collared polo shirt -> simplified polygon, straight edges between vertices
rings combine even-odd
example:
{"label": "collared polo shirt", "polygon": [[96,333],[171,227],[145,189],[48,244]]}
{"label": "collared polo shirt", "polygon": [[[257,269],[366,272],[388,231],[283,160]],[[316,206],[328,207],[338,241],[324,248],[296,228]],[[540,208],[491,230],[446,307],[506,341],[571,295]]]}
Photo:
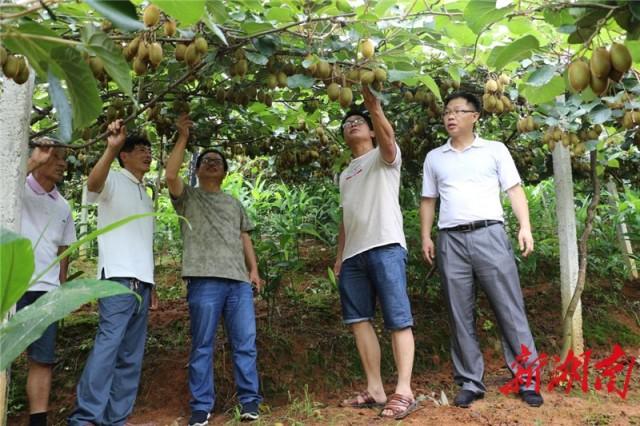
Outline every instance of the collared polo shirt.
{"label": "collared polo shirt", "polygon": [[370,249],[390,244],[397,243],[406,249],[406,241],[403,229],[403,219],[399,203],[400,173],[402,160],[400,149],[396,144],[396,157],[392,163],[387,163],[382,157],[379,148],[375,148],[363,155],[352,160],[348,166],[340,175],[340,202],[343,212],[343,223],[345,231],[345,243],[342,260],[347,259]]}
{"label": "collared polo shirt", "polygon": [[[31,173],[26,179],[23,197],[23,208],[21,216],[21,233],[32,242],[35,260],[35,268],[33,278],[45,270],[58,255],[59,247],[69,245],[76,241],[76,233],[69,205],[55,186],[51,192],[46,192]],[[58,262],[54,267],[49,270],[41,279],[30,287],[28,291],[51,291],[60,285],[59,277],[60,267]]]}
{"label": "collared polo shirt", "polygon": [[520,183],[521,180],[513,160],[506,146],[500,142],[485,140],[476,135],[472,144],[462,151],[455,150],[451,145],[450,141],[428,153],[424,162],[422,196],[432,198],[440,197],[440,205],[438,225],[440,229],[447,228],[479,220],[497,220],[504,221],[504,214],[500,197],[500,190],[505,191]]}
{"label": "collared polo shirt", "polygon": [[[149,216],[142,218],[136,219],[99,236],[98,240],[99,254],[97,275],[99,279],[103,270],[105,278],[118,277],[136,278],[141,281],[154,284],[153,238],[154,226],[154,216]],[[153,212],[153,203],[146,191],[145,185],[126,169],[117,170],[110,170],[103,189],[100,193],[88,192],[88,201],[98,205],[98,228],[102,228],[127,217],[133,215]]]}

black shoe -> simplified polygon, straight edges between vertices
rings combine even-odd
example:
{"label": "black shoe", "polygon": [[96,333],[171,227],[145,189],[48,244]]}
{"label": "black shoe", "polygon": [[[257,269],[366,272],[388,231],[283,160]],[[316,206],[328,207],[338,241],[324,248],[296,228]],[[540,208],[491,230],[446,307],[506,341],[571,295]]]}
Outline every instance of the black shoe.
{"label": "black shoe", "polygon": [[204,426],[208,425],[208,420],[211,414],[205,411],[193,411],[190,418],[188,425],[191,426]]}
{"label": "black shoe", "polygon": [[542,395],[537,392],[533,390],[527,390],[523,391],[520,391],[519,394],[522,400],[530,406],[533,407],[538,407],[542,405],[544,401]]}
{"label": "black shoe", "polygon": [[484,397],[484,393],[480,392],[475,392],[468,390],[460,390],[454,399],[454,405],[458,407],[465,408],[470,407],[475,400],[481,399]]}
{"label": "black shoe", "polygon": [[240,417],[241,421],[253,421],[259,419],[259,405],[257,401],[253,401],[246,404],[242,405]]}

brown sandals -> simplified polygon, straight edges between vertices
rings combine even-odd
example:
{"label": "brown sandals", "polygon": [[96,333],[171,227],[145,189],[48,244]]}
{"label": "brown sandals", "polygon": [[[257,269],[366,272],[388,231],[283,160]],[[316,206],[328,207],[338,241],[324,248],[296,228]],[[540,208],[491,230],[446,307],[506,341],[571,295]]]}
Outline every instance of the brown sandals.
{"label": "brown sandals", "polygon": [[[400,394],[393,394],[388,400],[382,411],[380,412],[379,417],[388,418],[398,420],[402,419],[418,409],[418,403],[416,400]],[[386,411],[390,411],[392,414],[382,414]]]}

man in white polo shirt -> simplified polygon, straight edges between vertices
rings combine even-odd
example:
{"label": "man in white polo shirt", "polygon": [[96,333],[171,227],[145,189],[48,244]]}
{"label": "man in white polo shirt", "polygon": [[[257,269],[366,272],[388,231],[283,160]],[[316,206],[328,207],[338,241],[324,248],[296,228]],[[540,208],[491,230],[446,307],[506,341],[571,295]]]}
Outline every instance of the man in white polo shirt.
{"label": "man in white polo shirt", "polygon": [[[462,388],[453,400],[456,406],[468,408],[474,400],[482,398],[486,389],[483,383],[484,365],[475,332],[475,297],[476,283],[484,290],[493,309],[502,335],[504,356],[509,368],[515,373],[512,366],[524,345],[531,353],[527,366],[538,357],[526,316],[517,268],[509,239],[504,230],[504,217],[500,197],[500,190],[507,192],[520,227],[518,235],[519,247],[525,257],[533,251],[534,246],[526,197],[521,185],[521,180],[512,158],[503,143],[485,140],[474,134],[474,126],[480,115],[480,102],[472,93],[458,92],[452,94],[445,100],[444,123],[450,137],[446,144],[429,152],[425,160],[420,212],[423,255],[430,264],[436,256],[441,277],[443,293],[448,310],[451,333],[451,349],[455,382]],[[544,402],[532,379],[529,384],[521,383],[520,396],[530,406],[540,406]],[[437,196],[440,197],[437,251],[431,238]]]}
{"label": "man in white polo shirt", "polygon": [[[354,408],[383,407],[380,416],[400,420],[418,408],[410,385],[414,357],[413,320],[407,291],[406,272],[407,252],[399,201],[401,153],[395,139],[394,130],[384,114],[380,102],[365,85],[362,89],[366,111],[352,111],[347,113],[342,123],[343,136],[352,153],[353,159],[340,176],[340,202],[342,209],[342,223],[339,230],[337,257],[334,270],[339,277],[339,289],[344,323],[352,329],[367,380],[367,388],[351,399],[343,401],[341,405]],[[394,357],[398,373],[397,383],[393,393],[387,398],[380,372],[381,353],[378,339],[372,323],[375,313],[376,299],[379,301],[386,329],[390,331]]]}
{"label": "man in white polo shirt", "polygon": [[[69,205],[58,191],[56,184],[63,179],[67,166],[65,148],[44,146],[56,143],[46,137],[35,141],[43,146],[34,148],[28,161],[28,174],[23,195],[23,208],[21,218],[21,233],[31,241],[34,249],[35,264],[34,277],[45,269],[72,243],[76,241],[76,233]],[[29,405],[29,426],[46,426],[48,405],[52,376],[52,368],[55,363],[55,346],[57,323],[53,323],[46,330],[41,337],[32,343],[27,349],[29,368],[26,389]],[[29,288],[17,303],[17,310],[25,308],[49,291],[54,290],[67,280],[68,257],[52,268],[38,281]]]}
{"label": "man in white polo shirt", "polygon": [[[153,237],[154,221],[152,215],[134,220],[98,237],[99,256],[98,265],[98,277],[118,282],[140,295],[140,302],[132,295],[121,295],[104,298],[99,301],[99,323],[94,345],[78,384],[76,408],[69,418],[69,425],[124,425],[133,408],[138,389],[146,336],[147,318],[154,280]],[[153,212],[153,203],[146,191],[142,176],[149,170],[152,158],[150,144],[144,137],[127,135],[122,119],[109,124],[109,134],[105,151],[90,173],[87,183],[90,201],[98,203],[98,227],[101,228],[132,215]],[[122,169],[118,171],[109,168],[116,157]]]}

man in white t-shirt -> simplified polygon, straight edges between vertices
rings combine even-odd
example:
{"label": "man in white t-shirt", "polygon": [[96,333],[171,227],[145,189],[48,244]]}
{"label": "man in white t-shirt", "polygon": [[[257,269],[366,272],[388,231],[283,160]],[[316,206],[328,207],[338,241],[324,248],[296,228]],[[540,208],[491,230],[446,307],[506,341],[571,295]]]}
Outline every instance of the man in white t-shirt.
{"label": "man in white t-shirt", "polygon": [[[537,358],[535,344],[527,321],[517,268],[509,239],[504,229],[504,217],[500,197],[501,190],[508,194],[515,215],[520,225],[518,236],[520,249],[525,257],[533,251],[534,246],[526,197],[521,185],[521,180],[512,158],[503,143],[485,140],[474,134],[474,126],[480,115],[480,102],[472,93],[458,92],[452,94],[445,100],[444,123],[450,137],[446,144],[429,152],[425,159],[421,205],[420,210],[423,253],[425,260],[432,264],[436,251],[431,234],[435,213],[436,199],[441,198],[438,222],[437,260],[445,301],[448,309],[451,334],[451,350],[455,382],[462,388],[453,400],[456,406],[467,408],[476,400],[482,398],[486,389],[483,383],[484,363],[475,332],[475,306],[476,284],[484,290],[493,309],[501,332],[505,359],[509,368],[515,374],[514,364],[524,345],[531,355],[524,367],[529,368]],[[543,402],[533,377],[525,378],[532,380],[520,384],[520,396],[529,406],[539,407]]]}
{"label": "man in white t-shirt", "polygon": [[[99,323],[94,345],[77,387],[76,408],[69,418],[69,425],[124,425],[133,408],[139,384],[146,337],[148,310],[153,291],[154,275],[153,242],[154,220],[151,216],[136,219],[98,237],[99,258],[98,263],[98,277],[121,283],[140,295],[140,301],[130,294],[108,297],[99,300]],[[152,160],[150,142],[141,136],[126,136],[126,128],[120,119],[108,125],[109,134],[105,151],[90,173],[87,182],[90,202],[98,202],[98,227],[101,228],[132,215],[153,212],[153,203],[146,190],[142,177],[149,169]],[[118,171],[109,168],[116,157],[122,169]]]}
{"label": "man in white t-shirt", "polygon": [[[41,138],[35,142],[43,145],[34,148],[28,161],[28,171],[23,196],[23,208],[21,216],[21,233],[32,242],[35,261],[34,277],[38,275],[45,269],[71,244],[76,241],[76,233],[69,205],[59,192],[56,185],[63,179],[67,166],[65,148],[46,146],[55,142],[47,138]],[[26,389],[29,405],[29,426],[46,426],[48,405],[52,376],[52,369],[55,362],[55,343],[58,323],[53,323],[45,331],[42,336],[31,344],[27,350],[29,365]],[[64,258],[29,288],[17,303],[17,310],[25,308],[50,291],[59,287],[67,278],[68,258]]]}
{"label": "man in white t-shirt", "polygon": [[[340,176],[340,200],[343,218],[339,233],[337,256],[334,271],[339,277],[339,287],[344,323],[351,326],[367,379],[367,388],[353,398],[342,402],[343,406],[359,408],[376,406],[383,407],[380,415],[385,418],[402,419],[415,410],[418,406],[410,386],[414,355],[413,322],[407,290],[406,277],[407,252],[399,201],[401,155],[391,125],[384,115],[380,102],[365,85],[362,90],[367,111],[350,111],[345,117],[342,124],[343,136],[352,153],[353,159]],[[375,313],[376,297],[380,303],[386,330],[390,330],[398,380],[394,393],[387,399],[380,372],[381,356],[379,342],[371,322]]]}

